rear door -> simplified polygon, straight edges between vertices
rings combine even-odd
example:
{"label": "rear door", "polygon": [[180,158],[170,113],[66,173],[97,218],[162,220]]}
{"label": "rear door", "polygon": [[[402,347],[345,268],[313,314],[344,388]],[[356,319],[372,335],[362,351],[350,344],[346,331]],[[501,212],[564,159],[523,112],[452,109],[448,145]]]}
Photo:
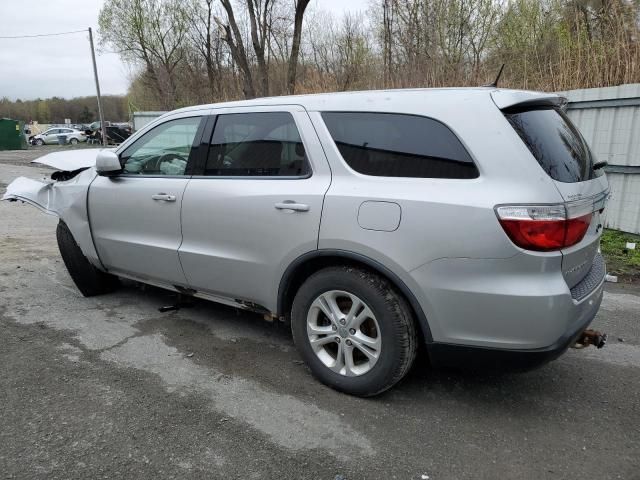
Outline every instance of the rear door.
{"label": "rear door", "polygon": [[568,212],[576,212],[576,215],[591,215],[589,228],[583,239],[578,243],[562,251],[563,256],[562,265],[563,274],[570,288],[576,285],[588,274],[597,254],[604,223],[602,216],[609,190],[607,179],[581,134],[565,114],[558,107],[544,106],[530,106],[522,108],[517,106],[504,111],[507,118],[545,172],[552,178],[556,187],[566,202]]}
{"label": "rear door", "polygon": [[164,284],[186,286],[186,281],[178,257],[178,249],[182,240],[180,217],[183,194],[190,177],[189,167],[194,161],[199,143],[206,116],[201,112],[190,112],[179,117],[170,118],[149,130],[118,154],[123,168],[122,174],[112,177],[98,176],[90,186],[88,197],[88,209],[94,243],[101,261],[110,272]]}
{"label": "rear door", "polygon": [[324,195],[330,184],[330,170],[306,111],[300,106],[276,106],[268,107],[219,109],[210,120],[210,131],[206,139],[208,154],[186,189],[182,209],[183,240],[179,253],[190,288],[217,296],[253,302],[274,311],[279,281],[286,267],[297,257],[317,248],[319,227]]}

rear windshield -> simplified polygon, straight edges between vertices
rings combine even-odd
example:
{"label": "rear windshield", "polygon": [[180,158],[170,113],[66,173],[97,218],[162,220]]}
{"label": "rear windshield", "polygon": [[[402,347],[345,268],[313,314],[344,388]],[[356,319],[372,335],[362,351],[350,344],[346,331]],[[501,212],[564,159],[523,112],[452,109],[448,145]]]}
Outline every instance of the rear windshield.
{"label": "rear windshield", "polygon": [[519,110],[508,110],[504,112],[506,117],[541,166],[551,178],[557,181],[568,183],[580,182],[592,179],[600,175],[592,169],[594,161],[591,152],[583,137],[564,112],[556,108],[547,107]]}

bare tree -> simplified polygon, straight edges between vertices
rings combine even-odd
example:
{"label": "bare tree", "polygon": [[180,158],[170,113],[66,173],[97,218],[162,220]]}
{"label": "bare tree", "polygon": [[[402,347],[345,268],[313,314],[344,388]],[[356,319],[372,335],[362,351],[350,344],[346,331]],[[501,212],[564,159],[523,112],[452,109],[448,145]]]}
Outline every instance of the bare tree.
{"label": "bare tree", "polygon": [[261,94],[265,96],[269,95],[269,75],[267,63],[265,59],[265,51],[270,34],[270,22],[271,18],[270,14],[274,3],[270,0],[247,0],[247,6],[250,22],[251,38],[257,61],[261,87]]}
{"label": "bare tree", "polygon": [[315,8],[309,0],[119,0],[117,0],[106,0],[99,19],[102,41],[138,68],[130,88],[131,103],[149,108],[171,108],[178,105],[260,95],[388,87],[478,85],[494,78],[500,63],[508,64],[501,84],[522,88],[556,90],[637,82],[640,77],[640,0],[372,0],[367,11],[339,16]]}
{"label": "bare tree", "polygon": [[175,106],[177,97],[175,71],[184,57],[183,43],[187,30],[186,13],[181,3],[177,0],[108,0],[101,11],[99,18],[99,31],[102,44],[108,45],[121,54],[124,59],[135,64],[142,64],[145,69],[144,74],[149,77],[152,86],[164,100],[164,108],[171,108]]}
{"label": "bare tree", "polygon": [[219,0],[226,12],[227,19],[226,23],[221,20],[217,17],[215,19],[225,34],[223,38],[228,45],[234,61],[241,71],[243,79],[243,91],[245,98],[254,98],[256,95],[256,90],[254,86],[252,74],[243,38],[237,23],[232,4],[230,0]]}
{"label": "bare tree", "polygon": [[294,27],[290,56],[288,66],[287,85],[288,83],[288,94],[295,94],[296,76],[302,33],[304,15],[310,0],[296,0],[295,6]]}
{"label": "bare tree", "polygon": [[209,93],[211,100],[222,97],[221,74],[220,76],[222,51],[221,46],[221,39],[218,28],[214,28],[216,11],[214,5],[215,0],[194,0],[189,11],[190,15],[190,27],[189,34],[193,48],[203,60],[206,72]]}

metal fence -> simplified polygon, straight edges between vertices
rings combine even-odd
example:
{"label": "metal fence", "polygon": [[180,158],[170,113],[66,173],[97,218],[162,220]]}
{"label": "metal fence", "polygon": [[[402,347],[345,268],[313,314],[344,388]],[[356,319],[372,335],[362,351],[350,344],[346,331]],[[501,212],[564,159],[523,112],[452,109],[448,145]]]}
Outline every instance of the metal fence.
{"label": "metal fence", "polygon": [[568,100],[567,113],[581,131],[598,159],[609,162],[606,170],[612,193],[607,209],[605,227],[640,234],[640,84],[628,84],[614,87],[586,89],[563,92]]}

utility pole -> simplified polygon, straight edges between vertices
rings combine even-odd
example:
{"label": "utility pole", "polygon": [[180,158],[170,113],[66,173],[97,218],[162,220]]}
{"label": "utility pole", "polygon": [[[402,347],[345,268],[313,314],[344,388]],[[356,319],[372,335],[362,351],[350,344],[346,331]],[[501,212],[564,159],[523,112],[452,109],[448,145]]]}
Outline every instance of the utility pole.
{"label": "utility pole", "polygon": [[98,108],[99,117],[101,129],[101,134],[103,147],[107,145],[106,127],[104,122],[102,106],[100,89],[98,75],[96,61],[94,47],[92,32],[92,28],[90,27],[88,28],[89,36],[94,74],[96,87]]}

